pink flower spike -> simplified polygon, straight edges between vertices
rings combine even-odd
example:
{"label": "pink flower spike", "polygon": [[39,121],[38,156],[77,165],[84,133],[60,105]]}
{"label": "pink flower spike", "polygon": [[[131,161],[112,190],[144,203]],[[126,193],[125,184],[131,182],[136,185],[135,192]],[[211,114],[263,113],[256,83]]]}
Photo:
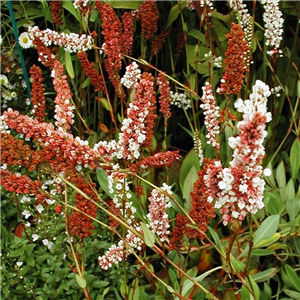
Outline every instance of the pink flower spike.
{"label": "pink flower spike", "polygon": [[71,127],[70,125],[74,122],[73,118],[74,116],[73,111],[75,107],[71,102],[72,94],[68,85],[67,81],[67,77],[64,73],[64,69],[60,62],[57,59],[54,64],[52,73],[54,88],[57,93],[55,100],[55,114],[54,118],[57,119],[55,123],[57,127],[62,129],[65,131],[69,130]]}
{"label": "pink flower spike", "polygon": [[235,220],[243,221],[247,214],[254,214],[260,209],[264,207],[263,201],[263,195],[265,182],[262,178],[263,174],[263,169],[260,164],[265,154],[263,143],[267,133],[265,124],[271,120],[271,115],[267,110],[267,98],[271,94],[268,86],[261,81],[257,80],[250,95],[250,99],[244,101],[240,99],[236,101],[235,106],[238,110],[243,113],[243,120],[238,123],[239,136],[235,137],[231,137],[228,141],[230,147],[234,149],[232,161],[229,164],[229,168],[222,168],[220,162],[217,162],[208,168],[205,178],[209,196],[216,199],[215,208],[220,209],[220,214],[223,215],[223,224],[231,223]]}
{"label": "pink flower spike", "polygon": [[207,82],[205,86],[202,87],[203,93],[202,99],[204,103],[199,106],[204,110],[203,114],[205,115],[205,120],[204,122],[206,126],[208,132],[205,138],[209,138],[207,143],[212,145],[216,150],[220,149],[220,145],[217,141],[217,136],[220,132],[219,127],[219,122],[218,120],[220,116],[219,112],[219,108],[215,103],[215,99],[213,94],[212,85]]}
{"label": "pink flower spike", "polygon": [[[164,194],[157,189],[153,189],[149,198],[150,204],[148,208],[150,212],[146,215],[150,221],[150,227],[151,231],[159,236],[162,242],[166,239],[169,233],[168,228],[170,227],[169,223],[169,219],[167,214],[166,209],[171,206],[171,202],[169,201],[169,197]],[[172,194],[171,189],[168,185],[164,183],[161,189],[165,191],[169,194]]]}

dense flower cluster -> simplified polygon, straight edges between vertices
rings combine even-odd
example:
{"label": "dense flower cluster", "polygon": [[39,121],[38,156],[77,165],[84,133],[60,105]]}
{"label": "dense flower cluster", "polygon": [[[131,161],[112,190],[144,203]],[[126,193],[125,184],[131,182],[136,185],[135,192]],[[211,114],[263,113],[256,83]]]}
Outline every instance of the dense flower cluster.
{"label": "dense flower cluster", "polygon": [[33,65],[30,70],[31,77],[32,81],[31,97],[31,101],[33,105],[33,110],[31,111],[35,117],[39,122],[43,121],[45,116],[46,116],[45,110],[45,106],[46,102],[45,100],[43,82],[44,80],[42,76],[42,71],[40,67]]}
{"label": "dense flower cluster", "polygon": [[[169,232],[168,228],[170,227],[168,215],[166,211],[167,208],[171,207],[171,203],[168,196],[167,196],[157,189],[153,189],[149,198],[148,198],[150,203],[148,207],[149,212],[147,216],[150,222],[150,226],[151,231],[159,236],[162,243],[166,239],[170,232]],[[164,183],[161,189],[171,195],[172,194],[171,187]]]}
{"label": "dense flower cluster", "polygon": [[101,145],[95,150],[89,147],[88,142],[82,140],[78,137],[74,138],[72,134],[59,130],[55,130],[53,124],[50,123],[40,122],[34,119],[24,115],[20,115],[19,112],[9,109],[2,114],[2,119],[9,128],[24,134],[26,138],[33,138],[33,142],[39,142],[43,150],[44,158],[49,162],[52,169],[58,173],[73,169],[76,167],[81,166],[88,168],[96,168],[96,161],[101,161],[101,153],[106,153],[106,149]]}
{"label": "dense flower cluster", "polygon": [[35,38],[33,41],[34,46],[36,49],[39,57],[38,60],[44,64],[46,66],[51,68],[52,70],[55,61],[56,61],[58,56],[57,53],[58,48],[54,47],[51,49],[45,45],[44,44],[39,38],[35,37]]}
{"label": "dense flower cluster", "polygon": [[132,197],[129,187],[128,182],[126,175],[117,171],[118,165],[114,165],[115,172],[108,172],[107,176],[108,180],[108,185],[109,191],[113,196],[113,201],[115,208],[119,211],[121,216],[130,224],[132,224],[134,219],[134,213],[136,212],[136,208],[133,205],[132,201],[130,200]]}
{"label": "dense flower cluster", "polygon": [[169,35],[171,30],[170,26],[169,28],[165,29],[154,39],[152,43],[151,54],[152,56],[157,55],[160,51],[166,39]]}
{"label": "dense flower cluster", "polygon": [[1,164],[11,166],[23,166],[27,168],[30,173],[37,168],[36,167],[43,159],[43,157],[38,150],[31,150],[30,146],[25,144],[23,140],[19,139],[15,139],[12,135],[5,133],[1,132]]}
{"label": "dense flower cluster", "polygon": [[215,208],[220,209],[223,219],[224,225],[235,220],[243,221],[247,214],[254,214],[265,205],[262,203],[265,182],[261,177],[263,171],[262,166],[259,165],[265,153],[263,143],[267,133],[265,129],[266,125],[271,119],[271,114],[267,112],[267,99],[270,95],[269,87],[261,81],[257,80],[253,87],[253,91],[249,100],[244,100],[238,99],[235,104],[238,111],[243,113],[243,120],[238,123],[239,136],[229,138],[228,142],[230,147],[234,150],[233,159],[230,163],[230,167],[223,169],[219,161],[215,161],[213,165],[208,168],[207,173],[204,177],[204,179],[208,188],[209,202],[212,202],[215,197]]}
{"label": "dense flower cluster", "polygon": [[167,80],[165,75],[161,73],[160,72],[157,78],[157,84],[159,87],[159,91],[160,95],[159,97],[160,111],[163,115],[165,119],[165,126],[166,124],[166,120],[171,117],[171,112],[170,107],[171,101],[170,90],[170,86],[168,81]]}
{"label": "dense flower cluster", "polygon": [[96,1],[94,6],[98,9],[101,19],[102,33],[104,37],[104,43],[102,46],[102,48],[107,57],[104,61],[105,68],[108,72],[109,78],[114,87],[116,92],[121,99],[124,100],[125,94],[123,89],[120,83],[120,78],[119,73],[121,69],[122,65],[122,57],[123,47],[128,44],[123,40],[122,24],[119,19],[114,10],[109,3],[102,3],[102,1]]}
{"label": "dense flower cluster", "polygon": [[30,179],[27,175],[22,175],[19,173],[12,174],[7,170],[5,170],[1,169],[1,183],[7,191],[14,192],[18,194],[22,193],[27,194],[32,194],[37,195],[42,184],[38,181],[34,181]]}
{"label": "dense flower cluster", "polygon": [[229,5],[236,13],[242,28],[244,32],[244,36],[248,46],[248,48],[247,52],[245,56],[245,59],[249,59],[250,55],[250,51],[252,42],[252,17],[249,13],[247,7],[247,5],[242,1],[244,0],[229,0]]}
{"label": "dense flower cluster", "polygon": [[181,53],[185,43],[185,33],[182,26],[179,29],[178,33],[177,33],[175,49],[174,60],[178,60],[179,57]]}
{"label": "dense flower cluster", "polygon": [[197,155],[199,158],[199,162],[200,166],[202,166],[204,157],[203,153],[202,144],[200,136],[200,133],[197,129],[194,134],[193,140],[194,142],[194,150]]}
{"label": "dense flower cluster", "polygon": [[[76,193],[75,198],[76,207],[81,211],[75,211],[69,218],[69,225],[71,234],[76,235],[80,238],[84,238],[92,234],[92,231],[95,227],[92,225],[93,221],[89,216],[95,218],[97,215],[97,206],[92,202],[79,193]],[[69,181],[76,185],[77,188],[88,196],[96,202],[97,201],[97,197],[94,192],[95,184],[93,183],[87,183],[83,177],[74,174],[70,174]],[[80,212],[84,212],[87,216]]]}
{"label": "dense flower cluster", "polygon": [[130,164],[130,170],[135,171],[139,168],[145,169],[148,167],[161,167],[166,166],[170,167],[175,161],[180,161],[181,157],[178,150],[174,151],[172,151],[160,152],[155,154],[151,156],[145,157],[141,160],[134,164]]}
{"label": "dense flower cluster", "polygon": [[185,92],[186,93],[180,93],[171,91],[170,93],[171,99],[171,103],[172,105],[176,105],[177,107],[182,108],[185,110],[191,108],[191,101],[190,96],[189,94]]}
{"label": "dense flower cluster", "polygon": [[279,9],[279,0],[262,0],[261,2],[263,5],[265,10],[263,14],[263,19],[265,24],[265,28],[266,46],[270,46],[271,50],[268,51],[268,54],[271,55],[282,52],[279,49],[282,38],[283,28],[284,19],[282,17],[282,13]]}
{"label": "dense flower cluster", "polygon": [[173,249],[178,250],[181,248],[184,240],[183,238],[186,231],[186,225],[188,221],[187,217],[185,217],[178,213],[176,217],[176,226],[175,226],[170,234],[170,249],[173,250]]}
{"label": "dense flower cluster", "polygon": [[[198,3],[200,7],[206,7],[208,9],[208,13],[210,13],[213,9],[213,1],[211,0],[198,0]],[[194,0],[187,0],[186,5],[186,7],[190,10],[194,10],[195,8],[193,1]]]}
{"label": "dense flower cluster", "polygon": [[147,40],[153,38],[154,33],[158,32],[157,31],[157,23],[159,18],[158,14],[158,10],[155,1],[144,1],[140,6],[137,12],[136,16],[137,20],[141,20],[142,26],[142,31],[143,37]]}
{"label": "dense flower cluster", "polygon": [[67,77],[64,73],[64,68],[58,60],[54,62],[53,69],[51,75],[53,79],[54,88],[57,94],[54,101],[55,103],[55,114],[54,118],[56,119],[55,125],[63,130],[69,130],[74,121],[73,118],[74,116],[73,111],[75,108],[71,102],[72,94],[70,90],[69,86],[67,82]]}
{"label": "dense flower cluster", "polygon": [[62,1],[50,1],[51,12],[52,18],[53,21],[56,26],[57,30],[61,24],[62,20]]}
{"label": "dense flower cluster", "polygon": [[62,47],[67,51],[73,53],[80,51],[86,51],[93,48],[93,41],[92,37],[84,34],[80,36],[80,35],[76,33],[72,33],[68,34],[63,32],[62,33],[58,33],[55,31],[49,29],[41,30],[36,26],[28,28],[28,33],[31,40],[37,38],[42,41],[45,46],[49,46],[53,45],[57,46]]}
{"label": "dense flower cluster", "polygon": [[215,67],[220,68],[222,67],[222,58],[221,56],[215,57],[217,56],[213,55],[211,51],[210,51],[204,55],[208,60],[212,62]]}
{"label": "dense flower cluster", "polygon": [[122,132],[119,134],[118,147],[116,154],[118,159],[124,159],[128,160],[137,159],[140,157],[140,151],[142,146],[146,147],[151,146],[151,141],[154,121],[156,117],[155,112],[156,105],[155,93],[153,85],[153,78],[150,73],[144,72],[141,76],[141,78],[136,88],[136,92],[133,102],[129,104],[129,108],[127,110],[127,117],[123,119],[121,130]]}
{"label": "dense flower cluster", "polygon": [[6,75],[2,74],[0,74],[0,86],[1,96],[2,108],[7,108],[7,103],[13,99],[14,99],[17,97],[17,93],[15,92],[16,86],[15,84],[10,84],[8,79]]}
{"label": "dense flower cluster", "polygon": [[[130,249],[135,249],[140,250],[143,243],[141,239],[137,237],[134,233],[133,233],[129,231],[128,232],[125,238],[125,244],[123,240],[120,240],[117,245],[112,245],[108,250],[105,255],[97,257],[100,265],[102,269],[107,270],[114,264],[118,264],[121,261],[126,259],[126,257],[133,251]],[[142,232],[141,226],[136,228],[137,232]]]}
{"label": "dense flower cluster", "polygon": [[123,33],[122,37],[123,41],[123,47],[122,45],[123,51],[123,53],[125,53],[129,55],[131,55],[132,51],[133,37],[134,34],[133,30],[134,14],[130,12],[124,12],[122,16],[123,29]]}
{"label": "dense flower cluster", "polygon": [[242,86],[245,76],[245,72],[248,70],[245,63],[245,56],[247,53],[249,48],[244,38],[244,32],[239,24],[232,23],[230,33],[226,35],[228,42],[228,47],[226,53],[226,58],[224,61],[226,64],[225,74],[221,80],[221,85],[219,89],[219,93],[228,95],[228,96],[236,94],[241,90]]}
{"label": "dense flower cluster", "polygon": [[141,77],[141,72],[137,63],[135,62],[134,62],[126,67],[126,71],[124,75],[121,79],[121,84],[125,86],[127,89],[131,89],[136,88],[137,84]]}
{"label": "dense flower cluster", "polygon": [[86,74],[90,79],[95,88],[95,92],[104,90],[104,82],[103,78],[99,75],[94,67],[94,63],[93,62],[89,62],[86,52],[78,52],[77,55],[81,63],[82,67]]}
{"label": "dense flower cluster", "polygon": [[205,85],[205,86],[202,87],[203,93],[202,98],[203,102],[200,106],[204,111],[203,113],[205,117],[205,121],[204,122],[208,132],[205,138],[209,138],[207,143],[212,145],[212,146],[218,150],[220,147],[219,143],[217,141],[217,137],[220,132],[219,124],[219,120],[218,120],[220,116],[219,111],[219,107],[217,106],[216,105],[211,84],[210,85],[207,81]]}
{"label": "dense flower cluster", "polygon": [[89,5],[91,1],[89,0],[76,0],[73,2],[73,6],[77,9],[79,9],[80,12],[84,15],[89,14],[87,13],[91,13],[92,9],[93,8]]}
{"label": "dense flower cluster", "polygon": [[186,234],[190,239],[194,239],[198,237],[201,241],[205,237],[204,233],[206,232],[210,219],[215,217],[215,210],[213,204],[207,201],[208,196],[207,192],[207,188],[205,184],[204,175],[205,177],[207,169],[211,162],[205,160],[205,165],[202,170],[198,172],[199,177],[194,184],[193,192],[191,192],[191,208],[189,212],[190,217],[192,218],[195,223],[197,227],[201,232],[191,227],[187,228]]}

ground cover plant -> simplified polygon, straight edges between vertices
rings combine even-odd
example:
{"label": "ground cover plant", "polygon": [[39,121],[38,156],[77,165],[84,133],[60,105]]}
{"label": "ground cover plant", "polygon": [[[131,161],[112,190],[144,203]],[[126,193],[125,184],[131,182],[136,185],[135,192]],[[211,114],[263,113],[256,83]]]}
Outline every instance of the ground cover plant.
{"label": "ground cover plant", "polygon": [[208,1],[77,1],[1,1],[1,284],[1,298],[6,299],[139,299],[143,300],[180,299],[300,299],[299,233],[300,215],[300,130],[299,101],[300,94],[299,59],[300,42],[299,37],[300,3],[295,1]]}

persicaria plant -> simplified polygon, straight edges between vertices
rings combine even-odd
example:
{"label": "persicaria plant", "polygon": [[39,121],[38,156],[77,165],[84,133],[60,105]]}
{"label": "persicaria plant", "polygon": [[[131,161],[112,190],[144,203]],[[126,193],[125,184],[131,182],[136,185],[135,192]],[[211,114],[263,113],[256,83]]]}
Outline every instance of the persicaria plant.
{"label": "persicaria plant", "polygon": [[[286,138],[277,146],[282,148],[293,128],[299,140],[296,104],[292,97],[280,74],[275,73],[283,64],[282,40],[284,23],[279,1],[268,0],[247,2],[238,0],[225,2],[201,1],[158,2],[154,1],[29,1],[29,13],[42,5],[47,12],[44,23],[42,17],[30,18],[17,28],[15,20],[11,20],[15,36],[8,31],[1,38],[4,54],[14,38],[19,49],[14,58],[22,61],[23,86],[19,87],[14,70],[3,55],[1,81],[2,110],[1,119],[1,179],[2,193],[15,210],[14,234],[28,247],[44,249],[36,260],[22,261],[21,255],[32,256],[25,251],[12,254],[19,258],[15,265],[19,273],[18,281],[34,299],[49,299],[48,284],[58,282],[52,274],[42,277],[43,293],[35,281],[23,278],[25,263],[27,273],[40,262],[55,260],[61,254],[61,264],[68,265],[66,273],[77,285],[79,299],[256,299],[271,299],[276,292],[271,289],[271,281],[282,282],[277,277],[278,265],[290,256],[281,257],[282,238],[288,239],[295,265],[299,265],[299,242],[290,241],[300,233],[291,225],[290,232],[279,232],[280,224],[299,221],[300,200],[295,191],[299,184],[299,158],[293,154],[291,179],[294,185],[280,196],[295,199],[284,211],[269,203],[275,188],[272,163],[278,152],[272,145],[272,132],[280,122],[276,115],[280,111],[285,96],[291,113]],[[71,299],[64,284],[54,294],[62,299]],[[298,289],[296,272],[288,268],[281,271],[294,278],[293,288]],[[4,290],[4,296],[15,299],[23,293]],[[11,3],[0,4],[14,16]],[[284,189],[284,181],[277,176],[278,187]],[[10,230],[6,219],[3,226],[7,235]],[[276,102],[275,90],[278,96],[283,92],[280,104]],[[288,66],[294,71],[298,70],[294,62]],[[299,25],[291,33],[299,32]],[[19,102],[28,104],[21,108]],[[26,97],[24,87],[30,93]]]}

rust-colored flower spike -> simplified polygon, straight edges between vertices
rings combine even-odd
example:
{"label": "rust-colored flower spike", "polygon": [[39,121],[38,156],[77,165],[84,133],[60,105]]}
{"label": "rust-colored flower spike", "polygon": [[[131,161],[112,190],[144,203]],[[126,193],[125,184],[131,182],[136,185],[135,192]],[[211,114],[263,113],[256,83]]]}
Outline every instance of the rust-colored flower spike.
{"label": "rust-colored flower spike", "polygon": [[165,119],[165,124],[166,122],[166,120],[171,117],[171,112],[170,105],[171,101],[170,90],[170,86],[168,80],[167,80],[165,75],[161,73],[160,72],[157,78],[157,84],[159,87],[159,91],[160,95],[159,97],[160,111],[163,115]]}
{"label": "rust-colored flower spike", "polygon": [[9,166],[23,166],[27,168],[30,173],[37,168],[36,167],[44,158],[38,150],[31,150],[29,145],[24,144],[23,140],[16,139],[11,135],[5,133],[1,133],[1,165],[6,164]]}
{"label": "rust-colored flower spike", "polygon": [[155,39],[152,43],[151,54],[152,56],[156,55],[160,52],[163,45],[163,44],[170,33],[171,29],[170,27],[168,28],[163,30]]}
{"label": "rust-colored flower spike", "polygon": [[94,67],[94,63],[89,61],[87,56],[86,52],[78,52],[77,55],[81,63],[82,67],[86,74],[90,79],[95,88],[95,92],[104,90],[104,83],[103,78],[99,75]]}
{"label": "rust-colored flower spike", "polygon": [[188,219],[178,213],[176,217],[176,225],[173,229],[173,230],[170,234],[170,249],[173,250],[173,249],[179,251],[182,246],[184,239],[183,241],[183,237],[186,231],[186,224],[188,223]]}
{"label": "rust-colored flower spike", "polygon": [[48,47],[44,45],[43,41],[42,41],[37,37],[35,35],[33,43],[38,52],[39,58],[38,60],[42,62],[46,67],[50,67],[52,69],[54,65],[54,63],[57,59],[57,47],[54,47],[51,49]]}
{"label": "rust-colored flower spike", "polygon": [[0,179],[1,184],[7,191],[14,192],[18,194],[22,193],[27,194],[33,194],[37,195],[38,194],[41,187],[41,183],[38,181],[34,181],[30,179],[27,175],[22,175],[18,173],[14,174],[11,174],[8,170],[4,170],[0,169],[1,177],[1,181]]}
{"label": "rust-colored flower spike", "polygon": [[181,26],[178,31],[176,40],[175,53],[174,58],[176,61],[179,57],[181,53],[185,43],[185,34],[183,29],[182,26]]}
{"label": "rust-colored flower spike", "polygon": [[58,29],[62,22],[62,1],[50,1],[51,11],[52,19],[55,24],[57,29]]}
{"label": "rust-colored flower spike", "polygon": [[[193,192],[191,192],[192,202],[191,204],[192,206],[189,213],[190,217],[195,221],[196,225],[202,232],[192,228],[187,227],[186,234],[188,238],[194,239],[198,237],[201,241],[205,237],[204,233],[206,232],[210,219],[215,217],[215,211],[213,203],[207,201],[208,196],[207,192],[207,188],[205,184],[204,176],[206,175],[207,167],[212,162],[208,162],[203,168],[202,170],[198,172],[199,177],[197,181],[195,182]],[[205,164],[208,161],[204,160]]]}
{"label": "rust-colored flower spike", "polygon": [[145,157],[140,161],[134,164],[131,164],[129,168],[133,172],[137,172],[138,168],[145,169],[148,167],[160,168],[164,166],[166,166],[170,167],[175,161],[179,161],[182,157],[179,155],[179,151],[177,150],[175,151],[171,151],[161,152],[157,153],[152,156]]}
{"label": "rust-colored flower spike", "polygon": [[[76,235],[80,238],[84,238],[91,235],[94,228],[93,224],[93,220],[86,215],[93,217],[91,218],[96,218],[97,214],[97,206],[92,202],[84,197],[80,194],[76,192],[75,198],[76,206],[80,211],[76,211],[70,216],[69,221],[70,230],[71,234]],[[70,182],[74,183],[79,190],[80,190],[95,201],[98,201],[97,197],[93,191],[95,184],[93,183],[87,183],[84,178],[79,176],[72,172],[69,178]],[[80,213],[84,212],[85,214]]]}
{"label": "rust-colored flower spike", "polygon": [[130,12],[124,12],[122,16],[123,28],[123,33],[122,38],[123,40],[122,45],[123,53],[130,55],[132,54],[133,34],[134,36],[133,27],[134,15]]}
{"label": "rust-colored flower spike", "polygon": [[154,33],[158,32],[157,31],[157,22],[159,18],[158,14],[158,10],[155,1],[144,1],[139,8],[137,12],[137,20],[141,20],[142,26],[142,31],[143,37],[147,40],[153,38]]}
{"label": "rust-colored flower spike", "polygon": [[104,38],[104,43],[102,47],[104,52],[107,56],[107,59],[104,60],[105,69],[107,70],[110,80],[114,87],[116,92],[121,99],[124,100],[126,95],[121,85],[120,80],[119,72],[122,67],[122,50],[123,52],[122,24],[119,19],[114,10],[108,3],[103,3],[100,1],[96,1],[95,6],[98,10],[102,21],[101,25],[102,29],[101,33],[103,34]]}
{"label": "rust-colored flower spike", "polygon": [[44,79],[42,75],[42,71],[40,67],[33,65],[30,70],[30,73],[32,81],[32,85],[31,94],[32,96],[31,101],[33,105],[33,109],[32,112],[35,117],[39,122],[43,122],[46,115],[45,110],[45,100],[43,83]]}
{"label": "rust-colored flower spike", "polygon": [[220,94],[224,94],[230,96],[239,93],[242,87],[243,82],[245,77],[245,72],[248,70],[245,64],[245,56],[247,55],[249,48],[244,38],[244,32],[239,24],[232,23],[230,33],[226,35],[228,42],[228,47],[226,53],[226,58],[224,61],[226,64],[225,74],[221,80],[221,85],[218,91]]}

